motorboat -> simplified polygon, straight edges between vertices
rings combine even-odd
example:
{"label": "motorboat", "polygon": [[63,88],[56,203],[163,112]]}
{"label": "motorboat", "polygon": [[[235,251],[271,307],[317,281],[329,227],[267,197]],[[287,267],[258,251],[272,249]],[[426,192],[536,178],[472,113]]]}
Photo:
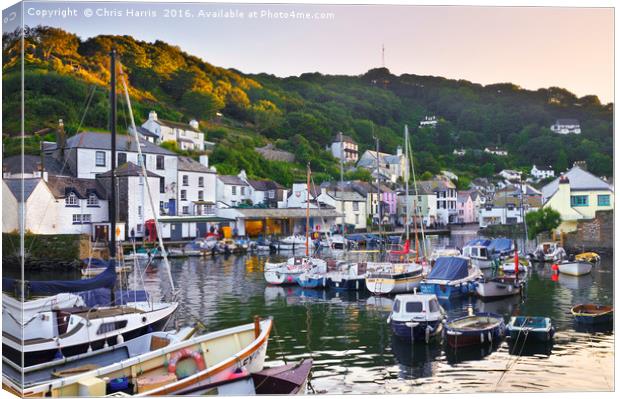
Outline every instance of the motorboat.
{"label": "motorboat", "polygon": [[497,277],[488,279],[484,278],[476,282],[476,294],[483,299],[498,299],[521,294],[524,284],[524,282],[513,277]]}
{"label": "motorboat", "polygon": [[560,261],[566,257],[566,253],[559,243],[555,242],[543,242],[537,246],[535,252],[529,255],[531,261],[536,262],[556,262]]}
{"label": "motorboat", "polygon": [[489,249],[489,245],[491,244],[491,240],[485,239],[476,239],[469,242],[463,247],[462,252],[462,256],[466,257],[470,259],[472,265],[480,269],[485,269],[493,267],[494,263],[494,258],[492,257],[492,253]]}
{"label": "motorboat", "polygon": [[414,262],[394,263],[389,262],[383,263],[368,262],[369,266],[373,267],[374,271],[367,273],[365,280],[366,288],[372,293],[376,295],[382,295],[412,292],[418,287],[425,276],[423,266]]}
{"label": "motorboat", "polygon": [[415,341],[429,342],[434,337],[440,336],[442,331],[442,323],[445,313],[439,304],[437,297],[432,294],[400,294],[395,297],[393,307],[387,321],[391,328],[394,334],[400,338]]}
{"label": "motorboat", "polygon": [[466,295],[475,292],[476,286],[475,281],[482,277],[482,272],[476,267],[471,265],[466,257],[440,257],[436,261],[432,269],[425,279],[420,284],[421,293],[434,294],[439,298],[448,299]]}
{"label": "motorboat", "polygon": [[575,276],[582,276],[590,273],[592,269],[593,265],[589,262],[585,261],[574,260],[570,261],[568,259],[557,264],[560,273]]}
{"label": "motorboat", "polygon": [[306,246],[306,237],[303,235],[296,234],[294,235],[288,236],[280,240],[276,244],[277,248],[282,251],[293,250],[304,249]]}
{"label": "motorboat", "polygon": [[276,263],[266,262],[264,274],[266,280],[268,284],[280,285],[291,284],[297,284],[300,275],[307,272],[320,273],[325,273],[327,270],[327,265],[325,261],[321,259],[313,257],[304,257],[303,256],[290,258],[285,262]]}

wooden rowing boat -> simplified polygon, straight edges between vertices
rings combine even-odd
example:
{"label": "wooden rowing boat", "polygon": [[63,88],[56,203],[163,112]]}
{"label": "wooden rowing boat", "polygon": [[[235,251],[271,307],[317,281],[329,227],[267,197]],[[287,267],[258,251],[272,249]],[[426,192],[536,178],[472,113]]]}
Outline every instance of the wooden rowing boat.
{"label": "wooden rowing boat", "polygon": [[590,304],[580,304],[575,306],[570,310],[578,323],[591,324],[607,323],[613,321],[613,306]]}
{"label": "wooden rowing boat", "polygon": [[269,318],[261,321],[257,319],[252,323],[202,335],[88,372],[28,388],[21,392],[10,390],[21,396],[50,396],[54,397],[77,396],[104,396],[119,392],[137,396],[170,395],[204,384],[215,383],[225,380],[240,367],[244,367],[250,372],[262,371],[267,348],[268,339],[274,322]]}

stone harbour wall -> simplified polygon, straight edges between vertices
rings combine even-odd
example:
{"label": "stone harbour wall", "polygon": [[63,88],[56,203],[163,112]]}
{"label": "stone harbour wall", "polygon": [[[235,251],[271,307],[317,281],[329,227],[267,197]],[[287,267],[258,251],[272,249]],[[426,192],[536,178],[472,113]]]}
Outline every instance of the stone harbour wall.
{"label": "stone harbour wall", "polygon": [[592,250],[605,253],[612,253],[614,244],[613,213],[612,209],[607,211],[597,211],[594,219],[579,221],[577,224],[577,230],[566,234],[564,240],[564,245],[567,250],[573,251]]}

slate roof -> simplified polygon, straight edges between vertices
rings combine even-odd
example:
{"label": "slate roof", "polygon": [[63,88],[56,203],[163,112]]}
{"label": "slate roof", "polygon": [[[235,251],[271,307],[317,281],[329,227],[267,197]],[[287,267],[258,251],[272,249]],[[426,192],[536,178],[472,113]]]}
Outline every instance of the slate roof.
{"label": "slate roof", "polygon": [[[342,141],[345,142],[349,143],[356,144],[355,140],[353,140],[350,136],[344,135],[342,135]],[[333,140],[333,142],[340,142],[340,134],[336,134],[336,135]]]}
{"label": "slate roof", "polygon": [[457,187],[448,179],[433,179],[435,180],[421,181],[417,184],[424,185],[428,185],[432,191],[446,191],[449,189],[454,189]]}
{"label": "slate roof", "polygon": [[[11,192],[17,200],[19,202],[21,202],[23,192],[23,200],[27,201],[41,179],[39,178],[28,178],[24,179],[4,179],[4,181]],[[23,186],[21,185],[23,180]]]}
{"label": "slate roof", "polygon": [[94,193],[96,194],[98,198],[102,199],[106,198],[106,194],[105,190],[97,180],[93,179],[85,179],[73,177],[49,176],[47,183],[47,185],[55,198],[65,198],[69,192],[74,192],[79,198],[83,199],[88,198],[89,194]]}
{"label": "slate roof", "polygon": [[540,167],[534,164],[533,166],[538,170],[541,171],[553,171],[553,167],[551,166],[540,166]]}
{"label": "slate roof", "polygon": [[281,189],[284,187],[276,182],[269,180],[248,180],[248,182],[253,189],[257,191],[265,191]]}
{"label": "slate roof", "polygon": [[[603,190],[612,190],[611,186],[603,180],[584,170],[578,166],[574,166],[570,170],[563,175],[569,179],[571,191]],[[541,191],[544,197],[548,199],[557,191],[559,184],[560,176],[543,187]]]}
{"label": "slate roof", "polygon": [[23,158],[24,167],[23,170],[26,173],[30,173],[34,171],[38,171],[41,163],[41,157],[33,155],[24,155],[23,157],[20,155],[14,155],[16,156],[5,157],[2,161],[3,171],[8,172],[12,174],[18,174],[22,173],[22,168],[21,163]]}
{"label": "slate roof", "polygon": [[178,159],[178,170],[181,171],[199,172],[204,173],[216,173],[199,162],[189,157],[179,156]]}
{"label": "slate roof", "polygon": [[[457,194],[457,202],[463,203],[467,202],[468,198],[472,197],[471,196],[469,192],[465,191],[458,191]],[[473,201],[473,198],[472,199]]]}
{"label": "slate roof", "polygon": [[556,121],[556,125],[579,125],[579,120],[570,118],[563,118],[561,119],[557,119]]}
{"label": "slate roof", "polygon": [[[127,162],[119,166],[115,169],[115,177],[127,177],[142,176],[142,168],[135,164],[131,162]],[[111,170],[100,174],[95,177],[106,178],[111,177]],[[147,176],[160,178],[161,176],[151,171],[147,170]]]}
{"label": "slate roof", "polygon": [[172,121],[158,118],[159,119],[153,120],[158,124],[172,128],[176,128],[184,130],[187,130],[195,132],[202,133],[201,131],[197,129],[186,123]]}
{"label": "slate roof", "polygon": [[340,189],[341,190],[333,189],[326,190],[326,194],[330,196],[335,199],[339,200],[348,201],[363,202],[366,200],[365,197],[358,192],[350,189],[346,190]]}
{"label": "slate roof", "polygon": [[[111,140],[110,133],[104,132],[83,132],[68,138],[66,148],[85,148],[92,149],[111,150]],[[123,151],[138,152],[135,139],[130,136],[117,134],[116,141],[117,151]],[[140,139],[141,151],[145,153],[168,155],[176,155],[175,153],[158,146],[144,139]],[[48,151],[56,149],[56,144],[44,143],[44,150]]]}
{"label": "slate roof", "polygon": [[159,135],[141,126],[136,126],[136,129],[138,133],[142,135],[147,137],[151,137],[157,139],[159,138]]}
{"label": "slate roof", "polygon": [[[492,202],[492,206],[496,208],[503,208],[507,206],[505,205],[512,204],[517,209],[520,205],[520,200],[518,197],[510,196],[500,196],[494,198]],[[530,208],[540,208],[542,205],[542,200],[540,196],[533,196],[529,197],[523,197],[523,204],[529,204]]]}
{"label": "slate roof", "polygon": [[226,185],[231,185],[248,186],[248,184],[243,180],[239,177],[235,175],[218,175],[218,179],[223,183]]}

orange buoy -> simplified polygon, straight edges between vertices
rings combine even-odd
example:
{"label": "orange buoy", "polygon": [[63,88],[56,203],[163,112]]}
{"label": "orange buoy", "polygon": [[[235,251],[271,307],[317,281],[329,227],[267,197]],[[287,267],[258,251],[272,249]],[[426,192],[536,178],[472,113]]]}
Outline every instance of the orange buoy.
{"label": "orange buoy", "polygon": [[187,358],[193,358],[199,370],[204,370],[206,366],[203,356],[197,351],[192,351],[188,348],[184,348],[174,353],[171,357],[168,364],[168,372],[176,375],[176,368],[178,361]]}

